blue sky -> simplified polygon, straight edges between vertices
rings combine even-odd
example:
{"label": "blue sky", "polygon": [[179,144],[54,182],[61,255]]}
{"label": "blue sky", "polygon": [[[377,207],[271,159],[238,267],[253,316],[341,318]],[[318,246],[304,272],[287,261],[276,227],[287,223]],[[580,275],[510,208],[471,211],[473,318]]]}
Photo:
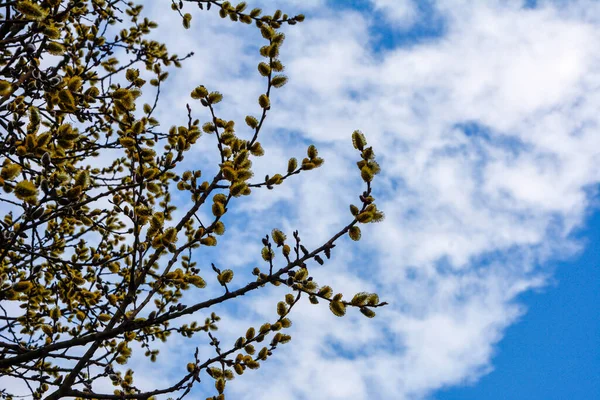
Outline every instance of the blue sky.
{"label": "blue sky", "polygon": [[[325,160],[324,167],[295,176],[272,190],[258,190],[229,204],[225,233],[216,249],[203,246],[193,255],[209,287],[188,292],[182,301],[187,305],[222,294],[209,264],[236,272],[230,290],[254,280],[251,269],[262,264],[260,239],[277,227],[289,235],[297,228],[306,247],[316,249],[352,220],[348,207],[364,189],[356,164],[358,157],[349,140],[354,129],[363,130],[383,170],[373,182],[373,194],[387,218],[382,223],[365,225],[360,243],[341,238],[325,266],[308,265],[314,280],[350,297],[359,291],[376,292],[390,304],[369,320],[353,309],[343,318],[334,317],[326,305],[297,304],[292,315],[291,342],[280,348],[256,371],[250,371],[227,385],[228,398],[239,400],[316,400],[600,399],[599,307],[600,257],[600,210],[598,198],[600,141],[600,2],[589,0],[491,0],[470,2],[463,0],[248,0],[249,5],[307,15],[304,23],[285,28],[286,40],[280,54],[290,83],[272,93],[269,114],[259,139],[267,155],[252,162],[256,178],[285,171],[289,157],[304,158],[308,144],[314,143]],[[159,39],[175,54],[196,53],[180,70],[171,70],[155,115],[164,127],[187,124],[186,104],[191,103],[194,117],[206,122],[211,118],[206,109],[188,97],[189,89],[202,84],[225,95],[216,108],[217,117],[236,121],[236,134],[245,139],[252,134],[243,121],[246,115],[261,115],[256,99],[265,91],[265,80],[256,73],[262,37],[254,27],[221,19],[214,13],[186,6],[193,17],[191,30],[183,30],[179,16],[157,0],[144,9],[161,26]],[[183,338],[174,334],[166,343],[152,343],[161,353],[157,364],[150,364],[140,351],[123,368],[135,369],[135,386],[147,390],[169,386],[180,379],[198,346],[200,361],[215,356],[206,337]],[[251,327],[276,320],[275,304],[286,296],[284,288],[270,287],[215,308],[221,319],[217,336],[223,345],[232,344]],[[206,178],[217,169],[220,161],[214,136],[203,135],[179,168],[201,169]],[[203,399],[214,394],[212,380],[205,375],[187,398]],[[178,193],[175,219],[186,210],[188,197]],[[202,221],[212,218],[210,205],[197,213]],[[112,393],[112,384],[106,381],[95,389]],[[203,313],[180,322],[204,321]]]}
{"label": "blue sky", "polygon": [[[209,264],[236,272],[231,290],[253,280],[251,269],[262,264],[260,239],[277,227],[289,235],[297,228],[307,248],[317,248],[352,219],[348,209],[364,188],[356,166],[357,156],[350,139],[353,130],[363,130],[383,169],[373,183],[373,193],[387,218],[382,223],[365,226],[359,244],[342,238],[325,266],[308,265],[314,280],[350,297],[359,291],[376,292],[389,304],[372,321],[351,309],[344,318],[335,317],[323,304],[315,306],[304,302],[294,307],[291,343],[280,348],[260,369],[236,378],[227,388],[229,399],[317,400],[600,399],[599,307],[600,219],[598,192],[600,173],[600,2],[589,0],[491,0],[481,1],[449,0],[248,0],[249,5],[307,15],[306,22],[287,28],[281,55],[290,83],[272,93],[271,108],[260,138],[266,157],[252,160],[255,177],[285,172],[289,157],[303,158],[308,144],[316,143],[325,166],[299,175],[272,190],[258,190],[229,204],[225,233],[216,248],[201,247],[194,256],[209,287],[188,292],[183,303],[190,304],[222,293]],[[192,87],[202,84],[225,95],[216,108],[217,117],[236,121],[236,134],[247,139],[252,133],[243,123],[245,115],[260,115],[256,99],[265,91],[265,80],[256,73],[262,37],[254,27],[222,20],[214,13],[188,8],[193,17],[191,30],[183,30],[179,16],[156,0],[145,10],[161,27],[159,38],[176,54],[196,53],[182,68],[171,73],[156,114],[163,127],[187,123],[186,103],[191,103],[194,116],[205,122],[211,118],[206,109],[186,96]],[[145,390],[168,386],[181,377],[197,346],[201,361],[215,356],[205,337],[190,340],[173,335],[167,343],[153,344],[162,351],[157,365],[138,355],[123,368],[134,368],[136,386]],[[219,306],[221,344],[231,344],[250,327],[276,319],[275,306],[287,292],[279,286]],[[208,177],[220,163],[214,136],[204,135],[180,167],[199,169]],[[203,399],[215,393],[207,376],[188,398]],[[180,195],[175,219],[186,210],[186,196]],[[212,217],[210,208],[199,210],[201,221]],[[202,321],[206,315],[198,315],[181,322]],[[100,390],[113,391],[110,382]]]}
{"label": "blue sky", "polygon": [[[303,304],[296,309],[291,342],[254,374],[236,379],[228,390],[237,399],[395,399],[402,400],[595,398],[600,380],[598,298],[600,220],[597,197],[600,151],[600,56],[600,4],[592,1],[544,1],[492,0],[478,3],[459,0],[357,0],[348,2],[325,0],[260,1],[249,4],[307,14],[307,21],[288,30],[282,58],[291,82],[272,96],[273,107],[262,139],[267,161],[255,160],[256,176],[281,172],[290,156],[301,157],[309,143],[315,143],[326,161],[325,166],[271,191],[259,191],[229,207],[244,223],[229,225],[220,250],[202,255],[202,263],[217,259],[220,267],[232,268],[242,283],[259,260],[260,238],[275,226],[289,233],[298,228],[308,247],[321,244],[347,220],[347,208],[361,188],[348,135],[355,129],[363,129],[383,168],[373,190],[387,217],[383,223],[365,227],[360,244],[342,241],[326,267],[310,267],[316,281],[348,294],[376,290],[390,305],[371,321],[351,312],[339,320],[324,307]],[[203,84],[226,95],[217,112],[240,122],[246,114],[256,112],[255,100],[264,88],[255,71],[260,36],[251,29],[204,14],[195,15],[190,36],[175,32],[162,38],[178,54],[197,48],[198,61],[174,75],[164,100],[170,105],[160,117],[170,122],[185,117],[185,92],[190,85]],[[247,328],[273,318],[273,305],[285,294],[274,289],[222,309],[221,340],[233,340]],[[200,140],[193,163],[217,163],[211,137]],[[164,347],[175,361],[189,356],[193,344],[180,340]],[[175,16],[152,8],[160,25],[174,25]],[[214,41],[199,44],[195,38],[218,36]],[[208,393],[198,388],[198,399]]]}
{"label": "blue sky", "polygon": [[473,384],[455,387],[440,391],[433,396],[438,400],[505,399],[543,399],[547,400],[572,399],[590,399],[600,397],[600,348],[597,341],[600,336],[600,292],[597,287],[600,280],[600,212],[596,211],[586,219],[586,227],[575,235],[587,245],[584,252],[572,260],[556,263],[553,281],[549,286],[538,291],[525,294],[520,297],[521,301],[527,308],[527,313],[514,325],[508,328],[503,339],[498,343],[493,361],[494,370]]}
{"label": "blue sky", "polygon": [[[574,232],[571,238],[582,244],[582,251],[562,261],[549,261],[543,266],[552,271],[547,285],[537,290],[524,293],[517,298],[527,311],[514,325],[506,329],[503,339],[495,346],[492,371],[475,381],[432,392],[432,397],[438,400],[499,399],[537,399],[600,398],[600,348],[598,344],[600,333],[600,251],[597,245],[600,241],[600,211],[593,206],[585,219],[584,226]],[[432,2],[424,1],[418,4],[419,19],[409,27],[398,30],[394,24],[385,23],[384,11],[374,13],[371,2],[359,0],[348,2],[331,1],[334,7],[346,7],[371,14],[375,22],[371,29],[373,40],[371,45],[376,52],[384,52],[390,49],[413,46],[443,37],[445,28],[445,21],[433,8]],[[502,140],[504,136],[491,134],[474,120],[459,125],[466,135],[481,137],[485,140]],[[537,10],[537,1],[524,1],[522,5],[524,9]],[[520,144],[508,141],[507,145],[513,147],[517,152]]]}
{"label": "blue sky", "polygon": [[[582,251],[562,261],[549,261],[545,267],[550,267],[552,274],[547,286],[519,295],[519,301],[526,309],[526,313],[512,326],[507,329],[501,341],[496,345],[492,371],[478,380],[434,392],[431,396],[438,400],[499,399],[535,399],[600,398],[600,349],[598,342],[600,335],[600,292],[597,287],[600,280],[600,251],[597,245],[600,241],[600,211],[593,206],[584,221],[584,226],[573,233],[572,238],[582,244]],[[425,1],[418,4],[419,19],[412,26],[398,30],[393,24],[385,23],[384,11],[374,13],[370,1],[359,0],[348,2],[332,1],[332,6],[349,8],[372,14],[377,25],[370,27],[374,40],[371,44],[374,50],[381,53],[393,48],[413,46],[443,37],[446,23],[435,11],[431,2]],[[477,136],[487,141],[509,139],[505,144],[517,150],[522,143],[510,142],[511,137],[490,133],[486,127],[479,126],[476,120],[456,125],[468,136]],[[523,8],[535,11],[538,6],[537,1],[523,1]]]}
{"label": "blue sky", "polygon": [[[597,287],[600,280],[600,251],[596,244],[600,242],[600,212],[593,206],[582,227],[574,232],[572,238],[580,242],[583,248],[582,252],[563,261],[548,261],[553,276],[546,287],[519,295],[519,301],[526,309],[526,313],[512,326],[507,329],[501,341],[496,345],[492,371],[478,380],[433,392],[432,397],[438,400],[499,399],[535,399],[600,398],[600,349],[598,342],[600,335],[600,292]],[[379,23],[371,28],[375,40],[371,45],[380,52],[399,47],[412,46],[444,36],[445,22],[434,10],[431,2],[420,2],[418,8],[421,18],[409,28],[398,31],[393,24],[382,23],[382,13],[375,13],[374,17]],[[479,126],[477,120],[457,125],[467,136],[477,136],[487,140],[501,140],[506,137],[492,134],[484,127]],[[368,13],[374,11],[368,1],[354,1],[343,5]],[[535,10],[538,5],[536,1],[525,1],[522,7]],[[520,143],[510,142],[506,143],[517,151]],[[339,7],[341,2],[332,2]]]}

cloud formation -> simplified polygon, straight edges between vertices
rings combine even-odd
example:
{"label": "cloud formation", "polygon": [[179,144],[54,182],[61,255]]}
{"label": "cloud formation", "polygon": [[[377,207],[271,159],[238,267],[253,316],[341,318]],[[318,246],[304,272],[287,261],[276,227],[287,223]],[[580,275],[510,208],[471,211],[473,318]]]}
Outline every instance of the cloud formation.
{"label": "cloud formation", "polygon": [[[236,398],[419,399],[434,395],[436,389],[474,380],[493,369],[492,356],[505,328],[526,312],[516,297],[522,292],[543,286],[553,260],[574,254],[580,247],[568,236],[583,222],[599,176],[597,166],[600,144],[598,124],[600,65],[596,50],[600,41],[600,22],[584,11],[587,2],[562,3],[542,2],[534,9],[524,7],[522,1],[468,2],[453,0],[431,2],[432,15],[424,16],[414,2],[373,1],[370,9],[357,11],[320,2],[267,2],[264,8],[307,9],[308,21],[288,31],[283,57],[291,83],[276,94],[264,141],[269,164],[257,163],[258,175],[284,168],[287,157],[299,156],[307,143],[316,143],[327,161],[324,168],[297,178],[292,185],[245,200],[233,210],[248,219],[249,229],[230,230],[220,262],[234,267],[241,274],[257,261],[258,237],[274,228],[299,229],[309,243],[318,244],[348,219],[347,206],[361,189],[349,137],[353,129],[362,128],[378,155],[384,171],[374,190],[387,216],[386,222],[368,228],[359,247],[346,242],[330,265],[313,269],[317,281],[350,294],[363,290],[377,290],[391,305],[373,321],[354,314],[338,321],[325,307],[303,305],[296,313],[292,342],[250,377],[240,377],[230,388]],[[215,86],[225,94],[224,112],[237,119],[257,108],[254,101],[263,87],[254,72],[256,38],[247,29],[204,17],[197,32],[220,32],[220,47],[201,41],[202,60],[177,82],[183,87],[191,81]],[[271,307],[284,293],[276,291],[224,311],[224,327],[235,325],[221,334],[234,339],[248,325],[273,317]],[[422,17],[438,23],[440,35],[420,38],[413,30]],[[403,35],[416,35],[416,39],[403,46]],[[383,25],[379,12],[389,13]],[[240,241],[242,251],[232,252]],[[181,46],[198,45],[190,40]]]}
{"label": "cloud formation", "polygon": [[[568,235],[583,223],[598,181],[600,85],[600,20],[588,8],[590,2],[542,2],[534,9],[523,7],[523,2],[440,0],[431,3],[435,18],[423,15],[414,1],[371,0],[371,7],[360,11],[334,7],[328,1],[263,1],[264,9],[307,10],[308,20],[288,31],[282,57],[291,82],[276,94],[263,141],[269,163],[256,162],[257,176],[284,170],[288,157],[301,156],[308,143],[316,143],[327,162],[323,168],[300,176],[286,186],[242,200],[231,209],[246,221],[241,228],[230,227],[217,260],[243,276],[259,261],[260,237],[276,226],[289,232],[297,228],[308,244],[319,244],[349,219],[347,208],[361,188],[349,136],[354,129],[364,130],[384,169],[375,184],[375,195],[387,216],[383,223],[366,227],[360,246],[344,241],[334,252],[334,260],[324,267],[312,268],[316,281],[351,295],[361,290],[376,291],[391,304],[373,321],[354,313],[338,320],[323,306],[302,305],[295,313],[292,343],[282,347],[261,369],[240,377],[228,388],[235,399],[423,399],[434,395],[436,389],[471,381],[494,369],[492,356],[505,328],[526,312],[516,296],[544,285],[553,260],[574,254],[580,248]],[[239,120],[257,110],[256,100],[263,86],[256,74],[258,34],[251,28],[221,21],[213,15],[194,16],[192,36],[174,29],[164,40],[180,55],[197,48],[196,55],[172,80],[163,100],[171,106],[160,117],[163,126],[184,117],[188,89],[200,83],[224,93],[223,116]],[[275,290],[222,310],[223,341],[234,341],[247,327],[274,318],[274,305],[285,293]],[[398,42],[426,17],[440,24],[440,35],[393,46],[380,45]],[[170,360],[190,358],[195,344],[176,338],[161,351]],[[208,137],[200,142],[195,163],[214,162],[214,145]],[[162,26],[177,26],[177,16],[157,4],[151,11]],[[136,375],[151,376],[142,363]],[[177,372],[177,362],[168,364]],[[387,11],[386,20],[377,15]]]}

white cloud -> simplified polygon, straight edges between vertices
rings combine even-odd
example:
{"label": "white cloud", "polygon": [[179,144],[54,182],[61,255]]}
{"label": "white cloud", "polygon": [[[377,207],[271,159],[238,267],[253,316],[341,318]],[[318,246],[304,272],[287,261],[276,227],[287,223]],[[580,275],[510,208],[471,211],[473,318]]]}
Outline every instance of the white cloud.
{"label": "white cloud", "polygon": [[408,28],[417,20],[418,14],[418,10],[414,0],[371,0],[376,10],[383,12],[386,18],[397,28]]}
{"label": "white cloud", "polygon": [[[537,10],[522,10],[520,2],[482,2],[438,1],[433,5],[445,28],[443,36],[415,45],[374,53],[372,32],[380,35],[369,16],[350,11],[336,12],[317,5],[306,22],[289,30],[283,57],[291,80],[284,90],[276,92],[274,109],[267,123],[266,149],[288,143],[289,132],[300,132],[306,140],[316,142],[326,157],[324,168],[296,178],[286,190],[275,191],[273,196],[294,211],[282,222],[268,191],[240,208],[251,211],[251,232],[235,232],[230,240],[258,241],[258,231],[266,233],[273,227],[298,228],[307,242],[318,243],[348,218],[347,205],[361,189],[348,134],[358,127],[364,131],[379,156],[385,173],[375,184],[376,196],[388,217],[384,223],[364,229],[365,241],[357,247],[345,242],[334,251],[334,263],[314,270],[318,281],[350,294],[364,289],[377,291],[392,304],[371,322],[352,313],[345,319],[336,319],[323,307],[304,305],[296,314],[292,343],[281,349],[258,371],[233,382],[230,389],[236,398],[289,398],[374,399],[417,399],[427,397],[438,388],[474,380],[493,369],[492,356],[505,328],[525,312],[515,299],[518,294],[545,284],[546,271],[535,266],[579,249],[567,236],[581,222],[590,204],[584,189],[598,182],[597,162],[600,140],[597,134],[600,66],[596,52],[600,39],[600,27],[577,5],[568,9],[549,2]],[[223,108],[238,115],[252,111],[261,82],[244,73],[244,68],[253,71],[258,60],[246,52],[231,79],[214,83],[226,96]],[[283,295],[281,291],[254,297],[234,313],[237,318],[247,310],[251,316],[223,335],[234,337],[248,325],[272,318],[272,306]],[[204,43],[205,55],[214,61],[210,73],[190,72],[194,80],[205,82],[231,73],[232,50],[212,58],[217,49]],[[416,22],[414,3],[402,2],[389,22],[393,30]],[[234,50],[256,45],[256,37],[240,38],[240,27],[218,26]],[[293,139],[293,150],[271,150],[276,159],[271,168],[303,150]],[[459,124],[472,124],[486,132],[466,135]],[[243,272],[243,258],[239,252],[226,256]],[[248,264],[257,259],[246,243]],[[390,4],[380,0],[376,6],[390,11]],[[210,29],[215,29],[210,17],[205,19]]]}

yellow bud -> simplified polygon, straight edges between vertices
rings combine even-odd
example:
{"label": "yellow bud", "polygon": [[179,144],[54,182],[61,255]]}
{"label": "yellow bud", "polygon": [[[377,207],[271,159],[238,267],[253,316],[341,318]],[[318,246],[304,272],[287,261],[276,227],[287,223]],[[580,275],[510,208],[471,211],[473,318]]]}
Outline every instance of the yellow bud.
{"label": "yellow bud", "polygon": [[263,347],[260,351],[258,355],[257,356],[258,359],[262,360],[266,360],[267,358],[268,353],[268,349],[265,347]]}
{"label": "yellow bud", "polygon": [[281,231],[277,229],[273,229],[272,232],[272,236],[273,240],[278,246],[282,246],[283,245],[285,240],[286,240],[286,235]]}
{"label": "yellow bud", "polygon": [[220,378],[216,380],[215,385],[216,390],[220,393],[223,393],[225,386],[225,380],[222,378]]}
{"label": "yellow bud", "polygon": [[364,147],[367,143],[364,134],[359,130],[355,130],[352,135],[352,140],[354,148],[363,151]]}
{"label": "yellow bud", "polygon": [[258,121],[255,117],[251,116],[246,116],[245,119],[246,124],[251,128],[254,129],[258,126]]}
{"label": "yellow bud", "polygon": [[197,87],[192,91],[191,96],[192,98],[197,99],[203,98],[207,96],[208,96],[208,91],[203,85]]}
{"label": "yellow bud", "polygon": [[20,199],[26,201],[35,200],[37,196],[37,188],[32,182],[27,180],[23,180],[16,185],[14,191],[15,195]]}
{"label": "yellow bud", "polygon": [[247,169],[241,169],[237,171],[237,176],[238,180],[242,180],[244,181],[249,179],[253,176],[253,172],[251,170]]}
{"label": "yellow bud", "polygon": [[217,242],[217,240],[215,237],[211,236],[208,236],[200,240],[200,243],[207,246],[216,246]]}
{"label": "yellow bud", "polygon": [[288,79],[287,76],[283,75],[277,75],[273,77],[272,76],[271,83],[274,87],[279,88],[283,86],[287,83]]}
{"label": "yellow bud", "polygon": [[214,203],[215,202],[219,202],[220,203],[225,204],[227,200],[227,196],[221,193],[218,193],[220,194],[216,194],[213,198]]}
{"label": "yellow bud", "polygon": [[237,177],[237,175],[234,169],[226,166],[222,168],[222,173],[224,178],[230,181],[234,181]]}
{"label": "yellow bud", "polygon": [[249,327],[245,335],[246,339],[249,340],[253,339],[255,335],[255,329],[253,327]]}
{"label": "yellow bud", "polygon": [[187,277],[187,281],[195,286],[199,288],[204,288],[206,285],[204,279],[199,276],[195,275],[194,275]]}
{"label": "yellow bud", "polygon": [[268,40],[272,38],[275,33],[274,29],[267,25],[262,25],[260,29],[263,37],[264,38]]}
{"label": "yellow bud", "polygon": [[298,165],[296,158],[291,158],[288,162],[288,166],[287,170],[288,174],[289,174],[295,171]]}
{"label": "yellow bud", "polygon": [[64,53],[65,49],[63,45],[57,42],[51,41],[50,40],[47,44],[47,49],[50,54],[55,55],[61,55]]}
{"label": "yellow bud", "polygon": [[225,208],[223,204],[218,202],[214,202],[216,203],[213,203],[212,208],[213,215],[216,217],[218,217],[222,216],[225,212]]}
{"label": "yellow bud", "polygon": [[361,307],[360,310],[360,312],[364,315],[369,318],[371,318],[375,317],[376,313],[372,310],[368,308],[364,307]]}
{"label": "yellow bud", "polygon": [[370,294],[367,300],[367,304],[373,306],[379,304],[379,297],[377,294],[373,293],[371,294]]}
{"label": "yellow bud", "polygon": [[266,77],[267,76],[271,73],[271,69],[269,65],[266,63],[264,62],[262,62],[258,64],[258,70],[261,75]]}
{"label": "yellow bud", "polygon": [[58,320],[61,316],[61,312],[59,308],[54,308],[50,310],[49,315],[54,321]]}
{"label": "yellow bud", "polygon": [[190,27],[190,23],[192,18],[191,14],[187,13],[183,15],[182,23],[185,29],[189,29]]}
{"label": "yellow bud", "polygon": [[207,122],[203,124],[202,128],[205,133],[209,133],[210,134],[215,132],[216,130],[216,126],[211,122]]}
{"label": "yellow bud", "polygon": [[367,300],[369,296],[369,293],[361,292],[355,295],[351,301],[351,304],[355,306],[360,306],[364,305]]}
{"label": "yellow bud", "polygon": [[261,108],[266,109],[268,109],[270,106],[270,101],[269,97],[265,94],[261,94],[259,97],[258,102]]}
{"label": "yellow bud", "polygon": [[53,332],[52,326],[45,324],[41,326],[42,331],[47,335],[50,336],[52,336]]}
{"label": "yellow bud", "polygon": [[89,176],[87,171],[83,170],[83,171],[78,172],[75,178],[75,185],[85,188],[88,186],[89,182]]}
{"label": "yellow bud", "polygon": [[214,228],[213,230],[215,234],[219,235],[223,235],[225,232],[225,226],[223,222],[221,221],[217,221],[215,224]]}
{"label": "yellow bud", "polygon": [[332,288],[329,286],[322,286],[318,292],[319,295],[326,298],[330,298],[332,296],[333,292]]}
{"label": "yellow bud", "polygon": [[344,304],[340,301],[331,301],[329,305],[329,307],[333,314],[339,317],[340,317],[344,316],[346,312],[346,308]]}
{"label": "yellow bud", "polygon": [[278,185],[282,183],[283,181],[283,176],[280,174],[276,174],[267,180],[267,184],[270,185]]}
{"label": "yellow bud", "polygon": [[255,353],[255,349],[253,345],[249,344],[245,346],[244,349],[245,350],[247,354],[252,355]]}
{"label": "yellow bud", "polygon": [[5,299],[10,301],[17,300],[19,297],[18,293],[13,290],[7,290],[3,293]]}
{"label": "yellow bud", "polygon": [[362,179],[366,182],[371,182],[373,178],[374,175],[372,170],[367,166],[365,166],[361,168],[361,175]]}
{"label": "yellow bud", "polygon": [[360,228],[356,226],[352,226],[349,230],[349,235],[352,240],[356,241],[360,240],[361,236],[361,232]]}
{"label": "yellow bud", "polygon": [[251,154],[255,156],[260,156],[264,155],[264,150],[259,142],[255,142],[250,149]]}
{"label": "yellow bud", "polygon": [[9,164],[5,164],[2,168],[0,175],[3,179],[8,180],[10,180],[14,179],[21,171],[21,167],[17,164],[11,163]]}
{"label": "yellow bud", "polygon": [[299,270],[295,272],[294,279],[297,281],[302,281],[308,277],[308,270],[305,268],[300,268]]}
{"label": "yellow bud", "polygon": [[40,147],[45,147],[50,141],[52,137],[51,133],[49,132],[45,132],[38,136],[37,141],[37,145]]}
{"label": "yellow bud", "polygon": [[281,301],[277,303],[277,313],[280,317],[284,316],[287,312],[287,310],[286,303]]}
{"label": "yellow bud", "polygon": [[235,182],[237,183],[233,183],[230,187],[230,194],[235,197],[239,197],[240,195],[245,194],[245,192],[247,188],[247,184],[244,182]]}
{"label": "yellow bud", "polygon": [[264,334],[270,331],[271,329],[271,324],[269,323],[265,323],[259,328],[259,332],[260,334]]}
{"label": "yellow bud", "polygon": [[241,364],[237,363],[235,365],[234,363],[234,368],[235,372],[239,375],[242,375],[244,371],[243,366]]}
{"label": "yellow bud", "polygon": [[58,96],[58,97],[63,104],[69,107],[74,107],[75,103],[75,100],[71,92],[67,89],[63,89],[59,91]]}
{"label": "yellow bud", "polygon": [[222,284],[226,284],[230,282],[233,278],[234,274],[232,270],[228,269],[227,269],[223,271],[217,276],[218,281]]}
{"label": "yellow bud", "polygon": [[2,97],[10,95],[12,92],[12,85],[9,81],[3,80],[0,79],[0,96],[2,96]]}
{"label": "yellow bud", "polygon": [[98,315],[98,319],[102,322],[106,322],[110,320],[111,318],[110,314],[102,313]]}
{"label": "yellow bud", "polygon": [[264,247],[261,251],[261,255],[264,260],[266,261],[270,261],[274,258],[274,254],[272,250],[268,250],[270,249],[268,247]]}
{"label": "yellow bud", "polygon": [[287,328],[291,327],[292,323],[290,319],[286,318],[284,318],[281,320],[281,324],[283,328]]}
{"label": "yellow bud", "polygon": [[365,211],[365,212],[360,213],[356,218],[359,222],[363,223],[367,223],[372,221],[373,217],[373,213]]}
{"label": "yellow bud", "polygon": [[223,96],[221,93],[217,92],[211,92],[208,96],[207,98],[208,102],[212,104],[216,104],[220,102],[223,98]]}
{"label": "yellow bud", "polygon": [[46,18],[48,12],[39,5],[32,2],[28,0],[21,0],[16,3],[15,8],[24,15],[28,18],[40,21]]}

